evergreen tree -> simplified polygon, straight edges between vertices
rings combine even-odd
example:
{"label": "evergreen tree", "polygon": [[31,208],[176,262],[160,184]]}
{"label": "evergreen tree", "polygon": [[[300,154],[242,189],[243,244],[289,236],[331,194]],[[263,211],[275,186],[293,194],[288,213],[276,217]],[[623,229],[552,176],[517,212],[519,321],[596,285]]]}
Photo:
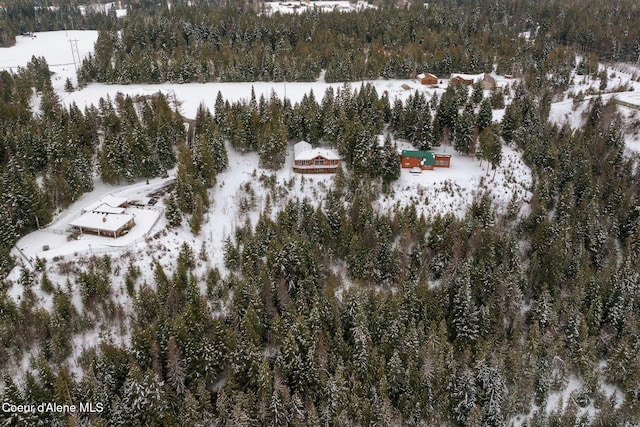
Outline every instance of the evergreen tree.
{"label": "evergreen tree", "polygon": [[397,147],[391,143],[391,135],[387,133],[381,153],[381,174],[383,182],[387,184],[398,179],[400,177],[401,169],[400,158],[397,151]]}
{"label": "evergreen tree", "polygon": [[376,139],[367,129],[363,129],[356,136],[353,152],[352,165],[354,171],[359,174],[365,175],[376,176],[380,174],[380,160]]}
{"label": "evergreen tree", "polygon": [[75,89],[72,82],[71,82],[70,78],[65,79],[65,83],[64,88],[65,92],[70,93],[74,91]]}
{"label": "evergreen tree", "polygon": [[175,195],[176,194],[172,193],[169,200],[169,203],[165,212],[165,215],[167,219],[169,227],[176,227],[180,225],[182,221],[182,215],[178,206]]}
{"label": "evergreen tree", "polygon": [[472,148],[472,146],[474,135],[474,117],[472,113],[465,111],[456,122],[454,134],[454,147],[456,151],[467,156]]}
{"label": "evergreen tree", "polygon": [[484,96],[482,82],[480,79],[473,84],[473,89],[471,97],[472,102],[476,105],[481,103],[483,100]]}
{"label": "evergreen tree", "polygon": [[465,266],[465,271],[460,273],[454,281],[452,285],[454,294],[452,310],[452,325],[456,340],[463,344],[475,341],[479,335],[479,325],[478,310],[477,310],[471,294],[471,286]]}
{"label": "evergreen tree", "polygon": [[479,136],[479,142],[481,153],[481,158],[486,160],[490,163],[495,175],[495,172],[502,159],[502,145],[498,133],[498,129],[496,125],[492,125],[484,129]]}
{"label": "evergreen tree", "polygon": [[9,214],[4,206],[0,206],[0,274],[7,273],[13,265],[13,257],[9,254],[15,242],[17,236],[15,228]]}
{"label": "evergreen tree", "polygon": [[486,127],[487,127],[491,124],[493,116],[491,102],[487,97],[481,101],[480,108],[476,120],[476,126],[480,134]]}
{"label": "evergreen tree", "polygon": [[428,105],[426,105],[422,115],[421,116],[419,121],[421,125],[420,137],[417,141],[417,148],[424,151],[429,150],[435,145],[433,124],[432,123],[431,111]]}
{"label": "evergreen tree", "polygon": [[276,170],[282,167],[284,163],[286,155],[286,129],[283,121],[277,120],[270,123],[265,126],[265,136],[259,148],[258,152],[260,159],[260,165],[268,169]]}

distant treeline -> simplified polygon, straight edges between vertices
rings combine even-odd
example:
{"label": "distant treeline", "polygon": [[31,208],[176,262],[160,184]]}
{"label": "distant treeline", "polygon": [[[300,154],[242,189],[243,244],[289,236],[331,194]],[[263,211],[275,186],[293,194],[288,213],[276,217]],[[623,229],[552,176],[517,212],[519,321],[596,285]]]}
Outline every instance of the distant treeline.
{"label": "distant treeline", "polygon": [[81,14],[76,6],[63,1],[51,7],[42,7],[31,0],[19,0],[0,7],[0,43],[11,45],[16,34],[65,29],[100,29],[95,54],[84,62],[80,75],[81,83],[93,81],[112,83],[238,81],[312,81],[325,69],[327,81],[352,81],[365,78],[409,78],[420,72],[429,72],[446,77],[453,72],[475,73],[492,70],[496,65],[498,73],[554,72],[554,59],[562,55],[558,47],[569,47],[587,55],[594,61],[636,61],[640,56],[640,6],[634,1],[602,2],[595,0],[579,2],[565,0],[433,1],[426,7],[420,3],[401,9],[386,7],[389,2],[382,2],[380,9],[351,13],[309,11],[301,14],[261,14],[259,6],[237,2],[174,2],[170,9],[165,2],[139,1],[130,6],[126,18],[115,18],[115,12]]}
{"label": "distant treeline", "polygon": [[603,60],[636,60],[640,54],[640,18],[637,4],[628,0],[612,4],[592,1],[580,2],[481,1],[477,2],[438,2],[401,9],[384,8],[351,13],[309,11],[301,14],[263,15],[252,12],[237,14],[237,8],[175,5],[171,8],[135,9],[123,20],[100,32],[94,55],[84,61],[80,76],[81,83],[93,81],[114,83],[240,81],[309,81],[317,79],[321,70],[326,70],[325,80],[332,82],[374,78],[411,78],[421,71],[447,77],[453,72],[479,73],[492,71],[496,65],[498,73],[557,72],[563,68],[564,47],[569,47]]}
{"label": "distant treeline", "polygon": [[[408,78],[424,70],[445,76],[454,71],[482,72],[491,71],[495,58],[505,58],[502,69],[508,69],[517,56],[518,48],[527,49],[524,40],[518,39],[515,32],[501,23],[467,15],[464,10],[448,11],[446,17],[430,9],[415,8],[390,11],[370,10],[359,13],[330,13],[310,12],[299,15],[258,15],[251,13],[239,14],[233,9],[176,7],[149,15],[145,11],[132,12],[129,19],[123,22],[122,36],[114,28],[100,32],[94,55],[84,61],[80,75],[81,82],[93,81],[126,83],[147,82],[268,81],[311,81],[317,79],[321,70],[326,69],[326,81],[351,81],[362,78]],[[492,32],[482,31],[483,27],[492,27]]]}
{"label": "distant treeline", "polygon": [[78,29],[97,29],[115,19],[115,15],[111,13],[98,13],[90,8],[84,15],[74,2],[61,0],[61,1],[44,2],[35,0],[11,0],[0,4],[0,35],[4,35],[8,39],[16,40],[14,36],[36,32]]}

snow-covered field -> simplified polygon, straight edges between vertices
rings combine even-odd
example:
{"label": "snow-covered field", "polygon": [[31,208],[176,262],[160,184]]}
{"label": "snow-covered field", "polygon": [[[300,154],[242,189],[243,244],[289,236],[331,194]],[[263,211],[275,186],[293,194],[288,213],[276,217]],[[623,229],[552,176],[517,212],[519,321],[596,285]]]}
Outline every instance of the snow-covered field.
{"label": "snow-covered field", "polygon": [[75,65],[79,67],[82,59],[92,52],[98,35],[97,31],[70,31],[34,33],[32,37],[26,36],[17,36],[15,45],[9,48],[0,48],[0,70],[16,71],[18,67],[25,67],[33,56],[45,58],[52,73],[52,84],[54,88],[61,96],[65,96],[64,87],[66,78],[71,78],[73,85],[77,84]]}

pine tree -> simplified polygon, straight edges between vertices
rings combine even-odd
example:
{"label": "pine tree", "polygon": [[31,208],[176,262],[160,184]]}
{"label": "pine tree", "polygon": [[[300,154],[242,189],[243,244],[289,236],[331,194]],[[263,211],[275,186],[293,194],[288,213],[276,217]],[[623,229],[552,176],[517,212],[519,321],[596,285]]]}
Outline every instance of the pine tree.
{"label": "pine tree", "polygon": [[501,90],[496,87],[495,86],[492,90],[490,98],[491,102],[491,105],[493,109],[501,109],[505,108],[505,98],[503,90]]}
{"label": "pine tree", "polygon": [[479,80],[474,83],[473,87],[473,91],[471,97],[472,102],[476,105],[482,102],[484,96],[482,82]]}
{"label": "pine tree", "polygon": [[476,380],[479,391],[479,398],[482,409],[484,425],[491,426],[502,426],[505,422],[504,405],[507,400],[509,391],[503,374],[498,368],[490,366],[483,362],[478,365]]}
{"label": "pine tree", "polygon": [[155,373],[151,370],[142,371],[138,368],[132,368],[123,387],[122,396],[122,405],[123,415],[128,425],[146,425],[161,424],[164,418],[168,403],[167,397],[163,387],[163,382],[158,379]]}
{"label": "pine tree", "polygon": [[454,147],[456,151],[464,155],[468,155],[472,147],[474,127],[474,118],[472,113],[465,111],[455,123],[454,140]]}
{"label": "pine tree", "polygon": [[365,175],[376,176],[380,174],[380,157],[378,153],[378,149],[375,137],[367,129],[363,129],[356,136],[355,144],[353,149],[352,166],[354,171],[359,174]]}
{"label": "pine tree", "polygon": [[492,168],[494,171],[494,178],[498,166],[502,160],[502,145],[499,137],[497,133],[498,131],[497,126],[491,125],[483,131],[480,138],[480,146],[482,153],[482,158],[486,159],[490,163]]}
{"label": "pine tree", "polygon": [[381,153],[381,174],[383,182],[387,184],[398,179],[400,176],[401,170],[400,159],[397,151],[397,147],[391,143],[391,135],[387,133]]}
{"label": "pine tree", "polygon": [[421,120],[420,120],[422,127],[421,126],[420,138],[417,142],[417,147],[421,150],[427,151],[431,149],[435,145],[434,135],[434,131],[432,121],[431,111],[427,103],[421,116]]}
{"label": "pine tree", "polygon": [[491,101],[487,98],[482,100],[476,121],[476,126],[480,134],[486,127],[487,127],[491,124],[493,115],[492,110]]}
{"label": "pine tree", "polygon": [[71,82],[70,78],[67,78],[65,82],[64,88],[65,92],[70,93],[74,91],[75,89],[72,82]]}
{"label": "pine tree", "polygon": [[460,273],[455,279],[452,284],[454,295],[453,299],[452,324],[456,339],[462,343],[468,343],[476,340],[479,335],[479,319],[477,310],[471,294],[471,286],[467,267],[465,267],[465,271]]}
{"label": "pine tree", "polygon": [[176,227],[180,225],[182,221],[182,215],[179,208],[177,203],[175,194],[172,193],[169,200],[169,203],[165,212],[165,215],[167,219],[169,227]]}
{"label": "pine tree", "polygon": [[176,342],[175,337],[171,336],[168,343],[167,352],[166,369],[168,382],[174,389],[179,396],[185,393],[185,370],[181,351]]}
{"label": "pine tree", "polygon": [[212,147],[213,159],[215,167],[216,173],[220,173],[228,167],[228,156],[223,136],[216,126],[208,135],[210,143]]}
{"label": "pine tree", "polygon": [[220,91],[217,92],[214,108],[214,120],[218,128],[226,132],[227,126],[227,108],[223,97]]}
{"label": "pine tree", "polygon": [[280,169],[284,163],[286,155],[286,129],[283,121],[279,120],[270,123],[265,126],[265,136],[259,148],[258,152],[260,159],[260,166],[268,169],[275,170]]}
{"label": "pine tree", "polygon": [[0,205],[0,273],[7,273],[13,265],[13,257],[9,254],[15,242],[17,235],[13,222],[11,219],[4,206]]}
{"label": "pine tree", "polygon": [[200,232],[204,218],[204,214],[206,210],[204,203],[200,194],[195,194],[193,202],[192,216],[189,222],[190,229],[192,233],[196,235]]}
{"label": "pine tree", "polygon": [[456,421],[462,425],[466,425],[469,418],[471,417],[478,402],[478,392],[474,374],[470,369],[466,368],[458,372],[451,372],[452,379],[447,387],[451,397],[452,409],[455,415]]}

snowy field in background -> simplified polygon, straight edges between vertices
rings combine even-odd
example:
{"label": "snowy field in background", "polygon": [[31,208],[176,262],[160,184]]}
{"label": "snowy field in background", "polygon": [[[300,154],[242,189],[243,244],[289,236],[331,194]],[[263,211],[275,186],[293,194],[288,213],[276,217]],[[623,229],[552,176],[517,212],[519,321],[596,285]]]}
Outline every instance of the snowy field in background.
{"label": "snowy field in background", "polygon": [[63,97],[66,78],[70,78],[73,84],[77,85],[75,66],[80,66],[81,60],[94,50],[94,45],[97,39],[98,31],[69,31],[62,31],[35,33],[31,36],[17,36],[15,45],[8,48],[0,48],[0,70],[6,70],[16,72],[18,67],[26,67],[32,56],[43,57],[47,60],[50,70],[53,74],[51,78],[53,87]]}
{"label": "snowy field in background", "polygon": [[[624,119],[623,129],[627,154],[633,154],[640,153],[640,94],[640,82],[636,81],[640,72],[640,68],[630,64],[618,64],[609,66],[600,65],[600,70],[607,70],[608,79],[605,91],[601,96],[602,100],[605,104],[611,100],[618,101],[618,111]],[[597,95],[585,95],[584,100],[580,102],[574,102],[574,96],[581,93],[585,94],[598,92],[600,84],[600,79],[594,79],[587,76],[581,76],[575,75],[574,81],[563,100],[552,104],[550,111],[550,121],[560,125],[569,125],[573,130],[582,126],[585,117],[589,109],[590,103]]]}
{"label": "snowy field in background", "polygon": [[[81,109],[92,104],[97,105],[100,98],[110,96],[113,100],[117,93],[133,96],[138,95],[148,95],[159,92],[179,101],[181,114],[189,118],[194,118],[198,107],[203,102],[212,112],[218,91],[230,102],[250,99],[252,87],[257,97],[264,96],[268,98],[275,93],[280,99],[287,98],[293,103],[301,101],[303,96],[313,91],[316,100],[320,102],[328,86],[337,89],[343,87],[345,83],[325,83],[323,75],[315,82],[250,82],[236,83],[138,84],[126,85],[91,83],[81,90],[68,93],[64,91],[64,84],[68,77],[75,87],[78,83],[73,59],[78,64],[93,51],[94,44],[97,39],[97,31],[58,31],[35,33],[33,37],[18,36],[14,47],[0,49],[0,69],[16,71],[18,67],[25,67],[32,56],[45,57],[52,72],[52,84],[64,104],[69,105],[74,101]],[[448,85],[449,79],[441,79],[442,84],[434,88],[422,85],[416,79],[392,80],[377,79],[368,82],[373,84],[380,95],[387,92],[392,103],[396,99],[404,100],[417,90],[426,94],[429,99],[435,94],[441,95]],[[353,89],[359,89],[364,81],[347,83]],[[508,84],[509,80],[497,77],[498,86]],[[458,74],[466,78],[480,78],[480,74],[474,75]],[[77,44],[78,50],[71,49]]]}

